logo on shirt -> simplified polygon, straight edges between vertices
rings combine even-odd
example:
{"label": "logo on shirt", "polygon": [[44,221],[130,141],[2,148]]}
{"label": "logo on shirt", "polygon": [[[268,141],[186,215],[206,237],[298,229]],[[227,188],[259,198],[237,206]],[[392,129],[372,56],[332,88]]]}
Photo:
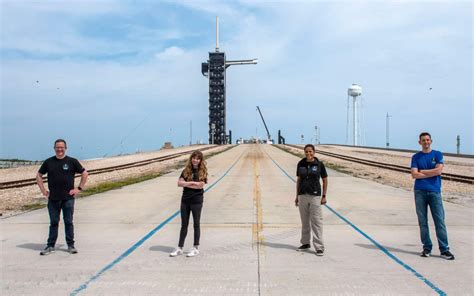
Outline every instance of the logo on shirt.
{"label": "logo on shirt", "polygon": [[317,166],[312,166],[311,168],[312,172],[316,173],[317,171]]}
{"label": "logo on shirt", "polygon": [[64,170],[68,170],[69,168],[69,166],[66,162],[65,165],[64,163],[62,167],[63,169]]}
{"label": "logo on shirt", "polygon": [[434,156],[431,162],[433,164],[431,165],[436,165],[436,160]]}

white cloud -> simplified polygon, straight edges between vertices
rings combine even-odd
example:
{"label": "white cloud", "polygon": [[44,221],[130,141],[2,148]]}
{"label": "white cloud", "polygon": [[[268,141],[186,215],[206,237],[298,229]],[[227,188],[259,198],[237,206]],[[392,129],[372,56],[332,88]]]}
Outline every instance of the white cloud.
{"label": "white cloud", "polygon": [[[165,136],[170,125],[175,126],[176,138],[187,139],[187,130],[178,135],[178,130],[192,118],[194,126],[203,126],[200,137],[206,138],[207,112],[207,79],[200,74],[200,63],[207,60],[207,52],[213,48],[214,37],[212,27],[217,13],[221,18],[221,49],[229,60],[259,58],[259,65],[233,66],[227,71],[228,103],[228,127],[234,129],[234,137],[251,135],[259,121],[254,119],[255,105],[260,105],[273,134],[281,127],[289,142],[296,142],[302,133],[309,139],[316,123],[322,127],[322,138],[343,143],[345,136],[345,107],[347,87],[354,82],[362,84],[366,101],[367,134],[374,144],[384,140],[383,121],[387,111],[393,114],[394,127],[401,118],[406,119],[399,130],[409,131],[410,125],[432,127],[437,134],[444,133],[448,139],[453,130],[443,130],[442,122],[448,121],[458,126],[461,134],[472,122],[472,28],[465,28],[472,23],[472,15],[459,4],[454,8],[443,2],[407,4],[376,2],[290,2],[231,2],[190,1],[180,3],[172,17],[178,19],[191,14],[194,22],[210,27],[207,46],[194,42],[202,32],[171,22],[143,24],[140,12],[135,11],[137,19],[120,25],[126,27],[124,40],[109,40],[96,38],[78,30],[89,14],[68,12],[66,8],[49,7],[29,9],[25,4],[13,14],[3,12],[2,46],[40,52],[64,54],[64,58],[52,60],[37,60],[19,59],[2,61],[2,107],[21,110],[16,116],[12,111],[2,118],[7,126],[18,125],[16,132],[24,134],[25,114],[32,118],[54,106],[59,112],[72,109],[87,115],[96,126],[102,123],[103,141],[112,141],[117,132],[113,122],[123,118],[119,133],[125,132],[139,121],[143,113],[153,112],[153,124],[163,130],[156,131],[151,124],[147,132],[157,138]],[[146,57],[131,58],[128,62],[111,59],[74,59],[74,54],[106,54],[134,51],[145,53]],[[427,106],[433,110],[443,110],[443,121],[439,121],[436,116],[424,116],[422,123],[412,115]],[[58,18],[44,19],[54,9],[63,9]],[[56,127],[43,121],[42,136]],[[428,95],[425,90],[435,84],[437,90]],[[71,127],[71,134],[80,135],[83,131]],[[104,7],[95,9],[97,14],[107,13]],[[468,125],[457,118],[469,118]],[[117,12],[118,16],[129,13],[125,10]],[[456,113],[459,117],[449,117],[449,113]],[[313,109],[309,118],[305,114]]]}
{"label": "white cloud", "polygon": [[179,57],[184,55],[185,53],[184,49],[181,48],[176,46],[172,46],[165,49],[165,50],[154,55],[159,60],[172,60]]}
{"label": "white cloud", "polygon": [[[134,14],[141,15],[137,6],[118,1],[75,1],[66,3],[62,1],[39,2],[27,1],[8,1],[2,4],[2,30],[1,45],[2,49],[20,53],[35,58],[51,58],[55,59],[68,58],[82,58],[91,59],[130,53],[140,53],[149,54],[161,47],[162,42],[169,40],[179,40],[190,37],[195,37],[196,33],[183,31],[176,27],[149,27],[147,22],[122,23],[123,19],[129,19]],[[124,34],[119,36],[115,35],[109,36],[101,34],[112,28]],[[108,27],[100,28],[100,17],[109,20]],[[117,19],[117,24],[111,23],[113,19]]]}

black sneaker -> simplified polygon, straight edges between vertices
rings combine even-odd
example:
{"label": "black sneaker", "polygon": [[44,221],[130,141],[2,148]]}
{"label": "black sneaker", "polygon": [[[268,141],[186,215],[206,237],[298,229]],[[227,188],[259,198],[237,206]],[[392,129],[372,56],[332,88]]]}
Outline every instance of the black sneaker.
{"label": "black sneaker", "polygon": [[40,255],[47,255],[51,254],[55,252],[55,248],[50,246],[47,246],[45,249],[40,252]]}
{"label": "black sneaker", "polygon": [[441,258],[448,260],[454,260],[455,258],[453,254],[449,251],[444,251],[446,252],[442,252],[440,256],[441,256]]}
{"label": "black sneaker", "polygon": [[304,250],[310,249],[310,244],[304,244],[302,245],[296,249],[296,250],[300,252],[302,251],[306,251]]}
{"label": "black sneaker", "polygon": [[430,257],[431,253],[431,251],[426,249],[425,249],[421,252],[420,256],[423,257]]}
{"label": "black sneaker", "polygon": [[77,249],[73,246],[68,246],[68,250],[67,251],[71,254],[76,254],[78,253]]}
{"label": "black sneaker", "polygon": [[322,250],[316,250],[316,256],[324,256],[324,251]]}

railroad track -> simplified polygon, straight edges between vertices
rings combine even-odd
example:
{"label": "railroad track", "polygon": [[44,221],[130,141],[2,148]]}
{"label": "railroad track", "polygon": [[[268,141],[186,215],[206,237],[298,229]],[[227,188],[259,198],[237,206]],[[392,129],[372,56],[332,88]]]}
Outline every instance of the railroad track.
{"label": "railroad track", "polygon": [[[144,160],[140,161],[134,162],[113,166],[101,168],[96,169],[88,170],[88,175],[93,175],[105,173],[114,171],[127,169],[137,167],[145,166],[156,162],[160,162],[176,158],[190,153],[190,151],[183,152],[175,153],[173,154]],[[25,179],[12,181],[2,182],[0,184],[0,190],[5,189],[17,188],[34,185],[36,184],[36,178]],[[208,147],[196,150],[203,151],[215,148],[215,146],[211,147]],[[47,183],[47,177],[43,177],[43,181]],[[81,175],[77,173],[76,178]]]}
{"label": "railroad track", "polygon": [[[415,153],[419,151],[417,150],[406,149],[394,148],[379,147],[365,146],[355,146],[358,148],[368,149],[372,150],[391,151],[402,152],[406,152],[414,154]],[[443,152],[443,155],[446,156],[461,158],[474,158],[474,155],[470,154],[463,154],[451,153]],[[325,145],[332,146],[347,147],[354,148],[354,146],[352,145],[336,144],[332,144],[326,143],[328,144],[320,144],[323,146],[327,146]]]}
{"label": "railroad track", "polygon": [[[319,154],[340,159],[353,162],[375,167],[380,168],[401,172],[407,173],[411,173],[411,169],[408,167],[393,164],[374,161],[349,156],[335,153],[318,150],[314,151]],[[474,184],[474,177],[447,173],[442,173],[441,177],[443,180],[447,180],[464,183],[470,184]],[[303,150],[303,147],[297,145],[287,144],[285,145],[287,146]]]}

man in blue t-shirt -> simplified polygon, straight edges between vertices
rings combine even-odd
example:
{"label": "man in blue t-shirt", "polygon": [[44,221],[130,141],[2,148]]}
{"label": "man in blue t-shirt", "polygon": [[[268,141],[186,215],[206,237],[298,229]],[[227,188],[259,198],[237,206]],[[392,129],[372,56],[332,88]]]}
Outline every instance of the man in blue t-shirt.
{"label": "man in blue t-shirt", "polygon": [[449,251],[448,238],[445,223],[445,217],[441,194],[441,175],[444,164],[442,152],[431,149],[432,140],[430,133],[424,132],[419,135],[419,143],[422,147],[422,151],[418,152],[412,156],[411,165],[411,174],[415,181],[414,187],[416,212],[417,213],[421,239],[423,246],[422,257],[429,257],[433,246],[430,237],[428,223],[427,209],[429,205],[434,222],[437,239],[442,258],[449,260],[454,260],[454,255]]}

